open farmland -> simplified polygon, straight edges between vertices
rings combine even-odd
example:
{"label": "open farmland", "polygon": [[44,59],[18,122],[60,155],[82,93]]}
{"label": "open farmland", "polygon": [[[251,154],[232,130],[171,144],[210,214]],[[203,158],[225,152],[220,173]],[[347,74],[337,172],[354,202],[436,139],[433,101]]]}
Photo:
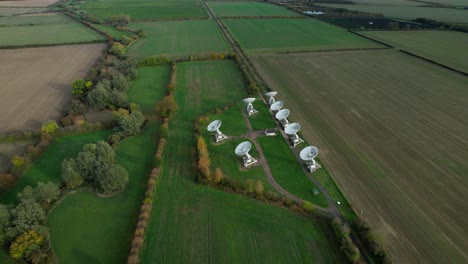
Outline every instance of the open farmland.
{"label": "open farmland", "polygon": [[23,0],[3,1],[4,0],[0,1],[0,7],[46,7],[51,5],[59,1],[60,0]]}
{"label": "open farmland", "polygon": [[336,8],[342,8],[346,9],[359,11],[363,12],[383,14],[387,17],[394,18],[405,19],[410,20],[418,18],[428,18],[443,22],[467,24],[468,22],[468,16],[466,10],[451,8],[438,8],[430,7],[408,6],[395,6],[373,5],[358,5],[336,4],[318,4],[321,6]]}
{"label": "open farmland", "polygon": [[395,47],[415,54],[437,62],[454,68],[468,73],[468,58],[462,54],[466,55],[468,44],[468,34],[454,31],[372,31],[367,32],[360,32],[369,37],[391,45]]}
{"label": "open farmland", "polygon": [[[20,47],[46,45],[71,44],[93,42],[102,42],[106,39],[104,36],[71,19],[61,15],[51,15],[45,16],[41,15],[37,15],[37,17],[31,16],[31,18],[25,17],[13,17],[5,18],[3,22],[6,26],[0,27],[0,47]],[[31,19],[36,19],[38,24],[31,23],[34,25],[26,26],[21,25]],[[20,23],[19,25],[15,25],[14,23]]]}
{"label": "open farmland", "polygon": [[133,21],[140,21],[159,20],[170,19],[191,18],[189,19],[198,18],[208,18],[206,10],[201,2],[195,1],[89,1],[80,7],[101,20],[106,20],[109,16],[126,14],[131,17]]}
{"label": "open farmland", "polygon": [[177,57],[192,55],[206,55],[212,52],[228,51],[228,48],[215,23],[210,20],[195,20],[191,21],[176,21],[154,22],[136,23],[131,26],[142,29],[150,35],[148,37],[138,41],[131,47],[129,52],[130,56],[140,59],[153,55],[165,55]]}
{"label": "open farmland", "polygon": [[157,131],[159,126],[159,122],[148,122],[142,134],[127,139],[120,143],[116,151],[116,162],[124,167],[129,172],[129,184],[124,190],[110,197],[101,197],[89,192],[77,192],[68,196],[52,211],[48,220],[48,225],[50,229],[50,237],[52,246],[60,263],[124,263],[127,258],[136,221],[138,217],[139,207],[144,196],[145,184],[150,171],[156,146]]}
{"label": "open farmland", "polygon": [[105,47],[104,43],[41,48],[34,48],[7,50],[0,50],[0,78],[3,84],[0,88],[0,104],[2,108],[0,115],[0,132],[4,133],[19,130],[34,130],[39,128],[44,121],[61,117],[65,107],[71,99],[71,90],[70,85],[73,80],[83,78],[87,73],[90,67],[94,64]]}
{"label": "open farmland", "polygon": [[392,256],[399,262],[419,263],[424,262],[444,262],[461,263],[467,260],[468,245],[466,223],[468,186],[466,181],[468,152],[467,123],[466,124],[468,94],[466,77],[396,51],[366,51],[330,52],[290,55],[273,55],[259,56],[254,59],[257,68],[273,89],[279,91],[280,98],[285,100],[292,112],[291,119],[301,123],[303,137],[320,149],[320,158],[357,212],[362,212],[362,216],[368,219],[375,230],[383,235]]}
{"label": "open farmland", "polygon": [[32,7],[28,8],[8,7],[0,7],[0,17],[6,16],[10,16],[22,14],[38,13],[47,12],[48,10],[48,8],[40,8]]}
{"label": "open farmland", "polygon": [[154,204],[143,251],[140,259],[141,263],[165,263],[176,260],[181,263],[250,263],[258,261],[269,263],[309,262],[320,261],[326,263],[343,263],[344,259],[339,255],[333,240],[329,239],[332,235],[322,221],[296,215],[286,210],[272,207],[239,195],[228,193],[194,183],[195,173],[193,147],[195,143],[192,132],[193,119],[197,116],[213,109],[239,100],[246,95],[240,74],[232,61],[208,61],[207,62],[185,63],[178,64],[177,85],[175,92],[176,100],[180,108],[170,126],[169,143],[164,154],[162,174],[159,178],[156,193],[157,200]]}
{"label": "open farmland", "polygon": [[38,14],[22,15],[14,16],[0,17],[0,27],[13,26],[22,26],[39,25],[62,24],[66,24],[75,22],[69,18],[65,16],[53,13],[44,13],[42,14]]}
{"label": "open farmland", "polygon": [[225,17],[248,16],[300,16],[300,14],[294,12],[282,7],[271,4],[264,3],[258,2],[209,2],[209,5],[213,10],[218,17]]}
{"label": "open farmland", "polygon": [[144,114],[155,114],[155,106],[158,101],[165,95],[170,73],[170,68],[166,65],[161,66],[153,67],[145,67],[139,68],[137,78],[132,85],[128,93],[128,101],[131,103],[137,103],[141,109]]}
{"label": "open farmland", "polygon": [[366,39],[357,36],[342,29],[326,23],[311,19],[305,18],[303,19],[226,19],[223,21],[234,36],[240,43],[241,46],[249,52],[254,53],[283,52],[290,52],[320,50],[349,49],[378,48],[382,46]]}

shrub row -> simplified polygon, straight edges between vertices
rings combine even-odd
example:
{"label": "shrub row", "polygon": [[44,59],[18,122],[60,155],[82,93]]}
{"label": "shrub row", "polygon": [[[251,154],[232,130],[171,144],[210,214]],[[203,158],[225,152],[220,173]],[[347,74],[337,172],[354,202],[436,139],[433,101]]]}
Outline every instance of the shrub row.
{"label": "shrub row", "polygon": [[[126,263],[133,264],[139,263],[139,257],[141,249],[144,243],[147,228],[151,213],[154,200],[154,195],[159,175],[160,175],[163,155],[167,140],[169,129],[169,121],[173,114],[174,113],[164,116],[163,123],[160,127],[160,136],[156,152],[154,158],[153,168],[148,179],[145,197],[141,206],[139,215],[134,234],[131,245],[131,249]],[[171,72],[168,87],[168,95],[164,98],[171,98],[173,101],[173,92],[176,87],[176,65],[174,62],[171,66]],[[161,106],[161,102],[157,104]],[[162,99],[163,102],[166,99]]]}
{"label": "shrub row", "polygon": [[335,217],[331,218],[329,223],[340,245],[340,248],[351,263],[363,263],[361,257],[359,250],[354,244],[350,237],[350,231],[348,227],[343,224],[339,218]]}
{"label": "shrub row", "polygon": [[358,235],[362,238],[367,249],[373,256],[377,263],[389,264],[393,262],[392,261],[384,245],[382,240],[373,232],[367,222],[361,218],[357,218],[353,223],[353,228],[357,231]]}

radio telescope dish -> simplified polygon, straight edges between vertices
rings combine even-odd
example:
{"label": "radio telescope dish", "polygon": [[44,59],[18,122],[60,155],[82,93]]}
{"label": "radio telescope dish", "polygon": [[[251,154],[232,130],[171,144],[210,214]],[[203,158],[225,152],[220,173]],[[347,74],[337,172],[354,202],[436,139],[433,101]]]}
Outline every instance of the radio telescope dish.
{"label": "radio telescope dish", "polygon": [[247,167],[257,162],[257,160],[251,156],[248,152],[249,152],[252,146],[252,145],[249,141],[245,141],[241,143],[235,148],[235,154],[239,156],[242,156],[243,162],[244,167]]}
{"label": "radio telescope dish", "polygon": [[219,129],[220,128],[222,123],[221,120],[215,120],[209,124],[207,128],[207,130],[211,132],[215,132],[215,142],[217,143],[228,138],[227,136],[222,133]]}
{"label": "radio telescope dish", "polygon": [[283,109],[279,111],[278,111],[275,116],[275,118],[279,120],[283,120],[287,118],[288,117],[290,113],[289,109]]}
{"label": "radio telescope dish", "polygon": [[291,123],[291,125],[290,123],[286,129],[285,127],[285,130],[286,134],[290,135],[294,135],[295,134],[299,131],[301,127],[299,123]]}
{"label": "radio telescope dish", "polygon": [[265,93],[265,96],[269,97],[268,103],[270,104],[268,105],[272,105],[276,101],[274,97],[275,96],[277,95],[277,92],[273,91],[271,92]]}
{"label": "radio telescope dish", "polygon": [[298,145],[303,142],[304,142],[297,134],[301,127],[299,123],[292,123],[285,127],[285,133],[289,135],[293,146],[294,147]]}
{"label": "radio telescope dish", "polygon": [[300,158],[305,161],[306,161],[306,166],[307,168],[311,173],[321,167],[314,159],[318,154],[318,150],[317,147],[313,146],[309,146],[305,148],[300,152]]}
{"label": "radio telescope dish", "polygon": [[244,155],[250,151],[252,145],[251,144],[249,141],[245,141],[241,143],[235,148],[235,154],[240,156]]}
{"label": "radio telescope dish", "polygon": [[243,99],[243,103],[244,102],[248,104],[251,104],[257,99],[255,98],[247,98]]}
{"label": "radio telescope dish", "polygon": [[314,146],[309,146],[305,148],[300,152],[300,158],[305,161],[310,161],[310,160],[315,158],[318,154],[318,148]]}
{"label": "radio telescope dish", "polygon": [[257,98],[246,98],[242,100],[244,101],[243,102],[247,103],[247,107],[246,110],[249,116],[258,112],[259,111],[255,110],[252,104],[256,99]]}
{"label": "radio telescope dish", "polygon": [[277,111],[282,110],[280,109],[284,106],[284,102],[282,101],[277,101],[271,105],[270,108],[273,111]]}
{"label": "radio telescope dish", "polygon": [[208,131],[213,132],[217,131],[221,125],[222,124],[221,120],[215,120],[209,124],[207,128]]}

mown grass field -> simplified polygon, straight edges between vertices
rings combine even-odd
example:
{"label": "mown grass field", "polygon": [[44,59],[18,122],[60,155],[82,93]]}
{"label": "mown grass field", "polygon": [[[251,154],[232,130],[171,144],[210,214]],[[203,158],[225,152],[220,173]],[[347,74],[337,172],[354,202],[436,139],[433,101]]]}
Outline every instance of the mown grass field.
{"label": "mown grass field", "polygon": [[100,42],[105,42],[105,37],[97,32],[90,29],[78,23],[74,22],[73,23],[61,24],[47,24],[28,26],[18,26],[0,27],[0,47],[32,46],[37,45],[51,45],[77,43]]}
{"label": "mown grass field", "polygon": [[248,16],[300,16],[300,14],[289,10],[285,8],[270,4],[258,2],[225,2],[217,1],[215,2],[210,2],[208,3],[218,17],[225,17]]}
{"label": "mown grass field", "polygon": [[[262,130],[267,129],[276,128],[276,125],[274,121],[274,117],[270,114],[269,110],[269,106],[265,104],[262,100],[258,100],[253,103],[254,109],[255,109],[259,112],[258,113],[253,115],[249,116],[249,119],[253,129],[256,130]],[[246,104],[244,104],[243,111],[246,111]]]}
{"label": "mown grass field", "polygon": [[143,113],[146,114],[155,114],[155,107],[157,102],[164,96],[167,91],[167,86],[169,78],[170,72],[170,68],[167,64],[162,66],[152,67],[139,67],[138,72],[137,79],[133,83],[131,87],[128,92],[128,101],[132,103],[136,103],[140,106]]}
{"label": "mown grass field", "polygon": [[468,17],[465,10],[460,9],[448,8],[421,7],[417,6],[395,6],[373,5],[358,5],[336,4],[318,4],[322,6],[337,8],[342,8],[359,11],[373,13],[383,14],[387,17],[394,18],[405,19],[410,20],[418,18],[427,18],[434,19],[438,21],[452,23],[459,23],[464,24],[468,23]]}
{"label": "mown grass field", "polygon": [[96,1],[88,2],[81,6],[81,7],[92,15],[102,20],[106,20],[109,16],[126,14],[130,16],[133,21],[139,21],[158,20],[182,18],[208,18],[207,12],[201,2],[195,1],[104,1],[100,2]]}
{"label": "mown grass field", "polygon": [[167,55],[173,57],[193,55],[206,55],[212,52],[227,52],[228,48],[224,40],[215,23],[210,20],[195,20],[191,21],[175,21],[155,22],[135,23],[133,27],[142,29],[150,35],[148,37],[138,41],[130,48],[129,53],[131,56],[139,59],[154,55]]}
{"label": "mown grass field", "polygon": [[180,108],[170,126],[170,133],[163,162],[163,172],[159,179],[153,211],[140,261],[144,263],[167,263],[176,259],[182,263],[247,263],[259,261],[281,263],[322,261],[328,263],[340,263],[344,261],[338,253],[335,242],[329,239],[332,235],[322,221],[298,216],[286,210],[272,207],[239,195],[227,193],[194,183],[195,172],[194,161],[194,140],[192,132],[192,123],[194,118],[213,109],[241,99],[246,95],[241,77],[233,62],[227,61],[210,61],[206,62],[186,63],[178,64],[178,75],[175,96]]}
{"label": "mown grass field", "polygon": [[[262,137],[258,139],[276,182],[289,192],[303,199],[311,202],[325,208],[328,207],[328,203],[325,197],[322,193],[316,196],[313,193],[313,189],[317,188],[311,181],[303,171],[300,164],[297,162],[295,157],[288,144],[279,132],[275,137]],[[305,143],[295,147],[301,149],[305,147]]]}
{"label": "mown grass field", "polygon": [[235,38],[239,41],[241,46],[249,52],[254,53],[283,52],[311,51],[320,50],[378,48],[382,46],[371,41],[357,36],[342,29],[316,20],[306,19],[225,19],[224,22]]}
{"label": "mown grass field", "polygon": [[319,157],[358,214],[369,220],[374,229],[383,236],[391,254],[397,262],[464,262],[468,250],[464,214],[466,210],[464,199],[468,190],[465,176],[468,172],[467,138],[465,133],[468,129],[465,118],[468,114],[466,106],[468,81],[466,77],[396,51],[371,51],[327,52],[310,54],[258,56],[254,59],[256,66],[271,87],[279,92],[280,98],[286,102],[291,110],[291,117],[302,124],[301,133],[308,142],[318,146],[320,152]]}
{"label": "mown grass field", "polygon": [[74,21],[69,18],[65,16],[51,13],[46,13],[44,14],[30,15],[14,16],[4,17],[0,17],[0,27],[9,26],[18,26],[39,25],[62,24],[74,23]]}
{"label": "mown grass field", "polygon": [[85,144],[94,143],[100,140],[106,140],[107,136],[113,132],[109,130],[104,130],[78,135],[67,136],[56,139],[32,165],[26,171],[20,178],[13,188],[9,189],[5,194],[0,197],[0,202],[4,204],[15,203],[17,193],[22,191],[27,185],[36,186],[37,182],[45,182],[50,181],[56,183],[61,183],[61,163],[63,159],[74,157],[80,152]]}
{"label": "mown grass field", "polygon": [[364,35],[391,45],[395,47],[415,54],[437,62],[454,68],[468,73],[468,59],[462,54],[466,54],[466,47],[468,47],[468,34],[454,31],[413,31],[409,32],[403,31],[369,31],[367,32],[362,32]]}
{"label": "mown grass field", "polygon": [[151,121],[141,134],[121,142],[116,152],[116,162],[125,167],[129,174],[129,183],[124,191],[107,198],[99,197],[92,193],[79,191],[66,197],[50,214],[48,220],[51,243],[58,260],[62,263],[122,263],[126,261],[139,211],[146,187],[147,178],[152,167],[153,157],[156,147],[157,132],[159,128],[159,122]]}

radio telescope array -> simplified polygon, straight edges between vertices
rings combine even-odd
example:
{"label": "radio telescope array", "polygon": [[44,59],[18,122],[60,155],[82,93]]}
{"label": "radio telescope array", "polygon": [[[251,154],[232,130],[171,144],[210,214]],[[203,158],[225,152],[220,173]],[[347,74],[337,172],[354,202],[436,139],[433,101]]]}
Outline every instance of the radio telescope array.
{"label": "radio telescope array", "polygon": [[293,146],[294,147],[303,142],[304,142],[297,134],[301,127],[299,123],[290,123],[285,129],[285,133],[289,135],[291,141]]}
{"label": "radio telescope array", "polygon": [[287,120],[287,116],[288,118],[290,112],[289,109],[282,109],[275,114],[275,118],[280,121],[280,122],[284,129],[285,128],[289,125],[289,121]]}
{"label": "radio telescope array", "polygon": [[228,138],[227,136],[222,133],[219,129],[222,123],[221,120],[215,120],[209,124],[207,128],[208,131],[211,132],[215,132],[214,137],[215,135],[215,142],[217,143]]}
{"label": "radio telescope array", "polygon": [[284,102],[282,101],[278,101],[274,102],[272,105],[271,103],[270,110],[271,110],[276,112],[280,110],[281,110],[284,105]]}
{"label": "radio telescope array", "polygon": [[242,100],[244,101],[243,102],[247,104],[247,108],[246,110],[249,116],[254,114],[257,113],[258,113],[258,111],[254,109],[252,103],[257,99],[253,98],[246,98]]}
{"label": "radio telescope array", "polygon": [[317,147],[313,146],[309,146],[305,148],[300,152],[300,158],[305,161],[306,161],[306,166],[311,173],[315,171],[321,167],[314,159],[318,154],[318,150]]}
{"label": "radio telescope array", "polygon": [[245,141],[241,143],[235,148],[235,154],[242,157],[244,167],[248,167],[251,165],[256,163],[258,161],[252,157],[249,153],[250,150],[252,146],[250,142],[249,141]]}
{"label": "radio telescope array", "polygon": [[268,102],[270,106],[276,101],[274,97],[277,95],[277,92],[273,91],[271,92],[269,92],[265,93],[265,96],[269,97]]}

